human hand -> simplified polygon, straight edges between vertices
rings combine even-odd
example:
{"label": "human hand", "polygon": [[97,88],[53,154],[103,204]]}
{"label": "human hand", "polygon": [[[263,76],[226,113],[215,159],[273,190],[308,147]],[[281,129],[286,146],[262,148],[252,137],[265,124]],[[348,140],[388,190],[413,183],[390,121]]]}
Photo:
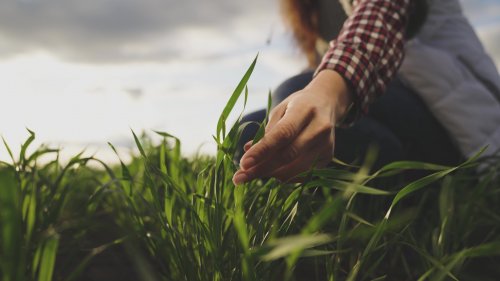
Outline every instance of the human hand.
{"label": "human hand", "polygon": [[339,74],[330,70],[323,70],[316,76],[306,88],[291,95],[272,110],[270,114],[270,118],[263,138],[254,145],[250,142],[245,145],[245,153],[240,162],[240,170],[235,173],[232,181],[237,185],[257,178],[274,177],[284,181],[292,179],[297,175],[309,169],[314,164],[319,167],[324,166],[329,163],[333,155],[334,137],[334,130],[336,122],[344,115],[350,102],[350,94],[347,84]]}

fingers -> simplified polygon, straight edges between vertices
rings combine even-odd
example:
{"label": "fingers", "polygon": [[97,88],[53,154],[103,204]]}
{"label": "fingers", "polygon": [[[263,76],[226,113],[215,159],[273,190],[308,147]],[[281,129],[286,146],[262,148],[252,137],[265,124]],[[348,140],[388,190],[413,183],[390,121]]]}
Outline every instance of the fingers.
{"label": "fingers", "polygon": [[250,148],[252,145],[253,141],[250,141],[246,143],[243,148],[246,153]]}
{"label": "fingers", "polygon": [[235,173],[233,181],[236,185],[261,177],[276,177],[283,180],[287,180],[317,164],[323,165],[329,162],[332,156],[334,139],[333,132],[334,112],[335,104],[326,99],[327,95],[316,95],[304,90],[293,94],[280,104],[271,112],[269,121],[263,138],[255,144],[247,143],[244,147],[245,152],[240,162],[240,170]]}
{"label": "fingers", "polygon": [[274,126],[284,115],[286,111],[286,107],[287,108],[285,104],[281,103],[270,112],[269,116],[269,120],[267,125],[265,129],[266,131],[267,132],[271,130]]}
{"label": "fingers", "polygon": [[[280,104],[277,106],[272,110],[271,111],[269,115],[269,120],[266,126],[265,131],[267,132],[272,129],[277,122],[282,118],[286,110],[286,106],[282,105],[284,104]],[[253,140],[246,143],[243,148],[245,153],[253,146]]]}
{"label": "fingers", "polygon": [[[332,155],[332,151],[331,147],[322,146],[322,147],[316,146],[304,152],[300,157],[285,165],[279,167],[273,171],[266,171],[263,169],[261,174],[258,175],[261,177],[274,177],[282,181],[299,180],[296,176],[311,169],[314,164],[317,167],[324,167],[331,161]],[[255,167],[247,171],[240,170],[235,173],[233,180],[236,185],[256,179],[255,172],[259,170],[259,167]]]}
{"label": "fingers", "polygon": [[[272,129],[277,122],[282,118],[286,110],[286,106],[282,104],[277,105],[273,110],[272,109],[269,115],[269,120],[266,126],[265,131],[267,132]],[[246,153],[252,145],[253,144],[253,140],[246,143],[243,148]]]}
{"label": "fingers", "polygon": [[300,158],[304,158],[304,155],[312,155],[312,159],[306,158],[308,161],[301,161],[306,165],[311,165],[315,157],[316,151],[324,147],[328,147],[331,155],[333,143],[333,136],[330,128],[326,127],[319,127],[318,125],[314,124],[301,133],[294,141],[273,154],[273,156],[249,169],[245,171],[250,180],[257,177],[261,177],[274,176],[274,171],[282,167],[286,166]]}
{"label": "fingers", "polygon": [[277,177],[278,179],[287,180],[302,172],[306,171],[316,164],[319,168],[325,165],[331,160],[333,152],[334,138],[332,124],[316,120],[305,129],[294,141],[275,152],[266,160],[247,169],[242,169],[235,174],[234,181],[237,184],[258,178],[267,177]]}
{"label": "fingers", "polygon": [[327,149],[328,148],[316,149],[318,148],[312,150],[306,154],[302,157],[297,159],[291,163],[285,166],[281,167],[274,171],[272,176],[284,182],[289,181],[295,181],[300,180],[296,176],[309,170],[314,167],[314,168],[318,168],[325,167],[331,160],[333,156],[332,150],[331,148]]}
{"label": "fingers", "polygon": [[[247,170],[268,158],[271,157],[281,148],[292,142],[300,133],[309,121],[308,115],[311,115],[308,111],[298,107],[288,107],[283,116],[277,122],[275,116],[280,116],[274,113],[273,116],[274,120],[270,121],[271,127],[262,139],[257,143],[248,149],[241,159],[241,163],[240,165],[243,170]],[[275,126],[271,124],[275,122]]]}

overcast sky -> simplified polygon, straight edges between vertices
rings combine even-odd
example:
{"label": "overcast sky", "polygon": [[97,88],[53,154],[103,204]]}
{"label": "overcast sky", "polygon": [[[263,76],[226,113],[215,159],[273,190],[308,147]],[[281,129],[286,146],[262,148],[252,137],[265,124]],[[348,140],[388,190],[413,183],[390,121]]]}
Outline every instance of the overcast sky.
{"label": "overcast sky", "polygon": [[[37,51],[46,51],[66,61],[93,63],[119,63],[139,61],[167,62],[174,58],[187,56],[186,47],[190,50],[202,47],[189,45],[203,43],[190,38],[200,32],[201,36],[209,36],[216,40],[221,37],[225,38],[226,47],[242,46],[246,41],[240,31],[241,24],[254,24],[275,14],[274,7],[261,0],[253,1],[217,0],[204,1],[198,0],[74,0],[3,0],[0,4],[0,34],[2,39],[0,55],[4,57],[22,53]],[[222,53],[224,49],[216,49]]]}
{"label": "overcast sky", "polygon": [[[230,93],[255,55],[260,52],[259,61],[250,85],[249,111],[263,106],[269,89],[275,88],[282,80],[300,71],[305,65],[305,61],[294,47],[288,34],[282,26],[276,1],[262,0],[245,1],[236,0],[1,0],[0,5],[0,75],[2,83],[0,87],[0,132],[15,148],[26,136],[25,126],[36,131],[41,141],[76,149],[86,146],[93,152],[108,153],[107,140],[125,148],[132,144],[129,130],[164,130],[179,136],[184,143],[186,153],[191,153],[203,142],[209,143],[204,151],[214,150],[211,139],[218,116]],[[489,52],[500,62],[500,2],[496,0],[464,0],[464,7]],[[5,159],[5,150],[0,149],[0,159]]]}

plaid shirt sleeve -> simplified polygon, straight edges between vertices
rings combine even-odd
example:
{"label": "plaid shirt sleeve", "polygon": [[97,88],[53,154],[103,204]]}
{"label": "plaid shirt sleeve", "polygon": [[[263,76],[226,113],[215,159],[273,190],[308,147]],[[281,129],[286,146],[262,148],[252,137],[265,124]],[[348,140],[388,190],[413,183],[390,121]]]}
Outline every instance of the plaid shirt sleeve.
{"label": "plaid shirt sleeve", "polygon": [[404,33],[409,11],[410,0],[354,0],[353,5],[354,11],[345,23],[337,39],[330,42],[330,47],[316,71],[316,74],[325,69],[331,69],[343,76],[353,89],[353,104],[349,112],[340,125],[352,124],[360,115],[368,113],[368,107],[374,99],[384,93],[387,85],[397,71],[404,57]]}

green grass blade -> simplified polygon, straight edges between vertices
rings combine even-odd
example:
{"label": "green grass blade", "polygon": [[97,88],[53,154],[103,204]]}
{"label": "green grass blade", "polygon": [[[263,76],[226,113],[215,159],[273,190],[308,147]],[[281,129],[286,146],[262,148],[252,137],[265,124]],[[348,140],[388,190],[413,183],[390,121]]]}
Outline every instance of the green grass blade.
{"label": "green grass blade", "polygon": [[14,157],[12,151],[6,141],[4,137],[2,137],[2,140],[7,151],[12,161],[12,164],[15,165],[15,161],[16,162]]}
{"label": "green grass blade", "polygon": [[54,234],[46,240],[43,245],[43,248],[41,256],[38,279],[40,281],[52,281],[57,252],[59,242],[59,238],[57,234]]}
{"label": "green grass blade", "polygon": [[390,192],[354,183],[339,180],[321,179],[316,179],[318,180],[313,180],[304,185],[308,188],[314,187],[318,187],[318,186],[330,188],[338,190],[343,191],[350,194],[356,193],[385,196],[393,194]]}
{"label": "green grass blade", "polygon": [[264,136],[265,132],[265,128],[266,128],[270,112],[272,103],[272,96],[270,91],[268,94],[268,101],[267,106],[266,115],[263,122],[260,124],[256,134],[253,139],[252,144],[254,144],[258,142]]}
{"label": "green grass blade", "polygon": [[132,134],[133,134],[134,140],[136,144],[137,148],[138,148],[140,153],[144,159],[147,159],[147,156],[143,147],[139,139],[133,130],[131,130]]}
{"label": "green grass blade", "polygon": [[15,180],[15,172],[11,169],[0,170],[0,250],[0,271],[2,279],[12,281],[20,279],[19,271],[23,270],[22,253],[22,216],[19,204],[19,199],[20,195],[18,186]]}
{"label": "green grass blade", "polygon": [[218,121],[217,128],[216,138],[220,141],[224,138],[225,124],[229,115],[244,89],[254,69],[255,65],[257,61],[258,55],[257,55],[239,83],[228,101],[221,114]]}
{"label": "green grass blade", "polygon": [[24,165],[26,164],[26,151],[30,144],[34,141],[35,137],[35,133],[32,131],[28,129],[27,129],[30,135],[26,141],[22,144],[19,157],[19,161]]}
{"label": "green grass blade", "polygon": [[303,234],[304,235],[299,235],[291,236],[284,238],[278,239],[268,243],[268,246],[272,248],[269,252],[260,258],[265,261],[270,261],[285,257],[295,252],[304,250],[327,244],[332,242],[336,239],[330,235],[326,234],[311,234],[307,235]]}
{"label": "green grass blade", "polygon": [[385,217],[388,218],[394,206],[398,203],[403,199],[416,191],[421,189],[436,181],[457,170],[460,166],[452,168],[443,171],[437,172],[420,179],[409,184],[402,189],[398,192],[393,200],[389,209]]}

